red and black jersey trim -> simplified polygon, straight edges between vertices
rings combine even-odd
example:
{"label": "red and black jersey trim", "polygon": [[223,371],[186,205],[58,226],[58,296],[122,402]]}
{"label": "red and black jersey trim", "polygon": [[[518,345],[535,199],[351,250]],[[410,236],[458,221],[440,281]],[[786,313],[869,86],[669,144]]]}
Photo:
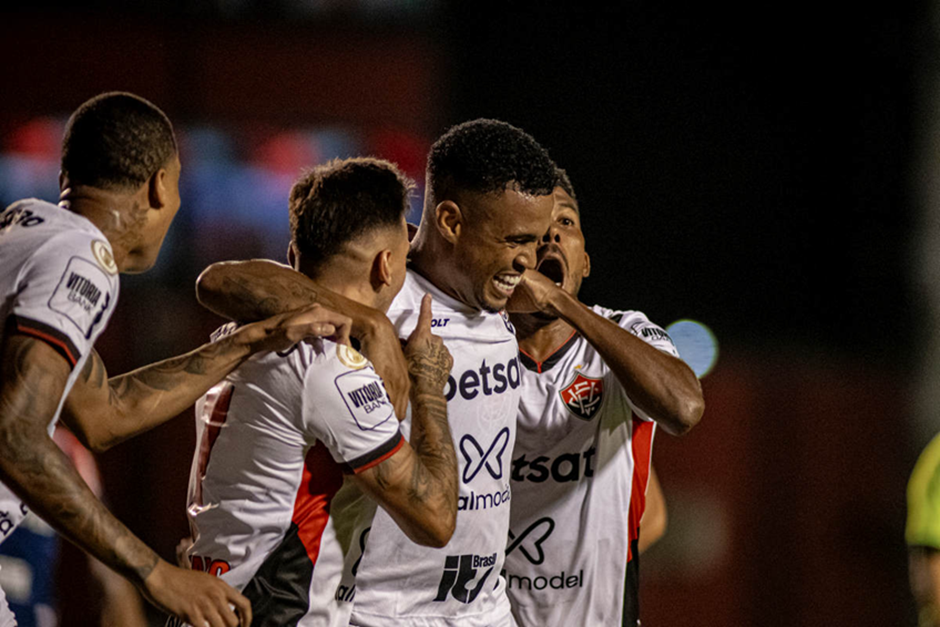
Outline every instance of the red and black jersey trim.
{"label": "red and black jersey trim", "polygon": [[39,321],[15,315],[10,315],[7,320],[6,334],[20,333],[39,339],[47,343],[67,360],[73,369],[81,357],[81,353],[67,335],[52,326]]}
{"label": "red and black jersey trim", "polygon": [[315,564],[308,554],[308,550],[301,537],[300,528],[296,522],[292,522],[282,541],[272,553],[266,558],[242,592],[251,602],[253,615],[252,625],[256,627],[293,627],[308,614],[310,601],[309,592]]}
{"label": "red and black jersey trim", "polygon": [[404,445],[404,438],[399,430],[392,437],[372,451],[355,459],[343,464],[343,470],[348,474],[354,474],[362,472],[379,464],[395,454]]}
{"label": "red and black jersey trim", "polygon": [[623,606],[622,627],[638,627],[639,623],[639,560],[638,537],[630,542],[630,550],[632,557],[626,567],[626,574],[624,584],[624,593]]}
{"label": "red and black jersey trim", "polygon": [[564,356],[577,342],[580,336],[574,330],[571,335],[563,344],[553,351],[549,357],[542,362],[538,362],[520,348],[519,353],[521,363],[528,369],[537,373],[541,373],[547,371],[559,362]]}

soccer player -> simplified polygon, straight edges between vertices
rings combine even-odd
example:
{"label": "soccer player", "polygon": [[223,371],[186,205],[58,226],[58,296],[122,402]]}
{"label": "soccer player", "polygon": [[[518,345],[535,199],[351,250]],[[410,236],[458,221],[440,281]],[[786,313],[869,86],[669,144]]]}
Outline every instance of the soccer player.
{"label": "soccer player", "polygon": [[586,252],[578,205],[568,177],[560,169],[551,225],[540,242],[537,271],[526,272],[509,305],[519,341],[523,380],[512,466],[511,528],[506,560],[507,587],[515,618],[520,627],[638,624],[637,589],[638,535],[650,469],[651,442],[657,425],[678,436],[697,424],[704,409],[699,383],[692,371],[680,359],[668,335],[642,313],[586,306],[576,299],[583,279],[590,274],[590,258]]}
{"label": "soccer player", "polygon": [[[377,511],[371,525],[365,523],[353,534],[353,548],[365,547],[359,566],[351,625],[377,627],[408,625],[486,627],[513,625],[501,571],[509,525],[509,463],[515,437],[515,417],[521,386],[518,344],[503,309],[525,272],[535,267],[537,243],[549,227],[556,168],[546,152],[529,134],[501,121],[479,119],[454,126],[435,142],[428,157],[426,193],[422,220],[412,245],[410,268],[403,289],[387,312],[400,337],[407,337],[417,325],[422,298],[429,292],[434,298],[432,328],[440,335],[455,361],[445,389],[451,432],[456,445],[460,483],[456,529],[447,547],[437,548],[415,545],[384,510]],[[301,275],[269,262],[254,261],[211,266],[202,277],[200,298],[210,298],[214,309],[237,319],[272,314],[304,305],[324,291]],[[240,290],[226,306],[225,286],[240,283]],[[413,419],[404,420],[403,430],[413,429]]]}
{"label": "soccer player", "polygon": [[[109,380],[92,346],[105,327],[118,299],[118,272],[141,272],[152,266],[180,202],[178,188],[180,168],[173,128],[163,112],[147,101],[130,93],[104,93],[83,104],[70,118],[63,143],[60,206],[33,199],[19,201],[0,213],[0,320],[4,324],[0,345],[0,540],[10,534],[32,508],[65,537],[135,584],[150,601],[164,610],[199,625],[219,627],[251,622],[248,600],[217,579],[179,569],[161,559],[109,513],[83,481],[50,436],[59,417],[93,450],[100,450],[177,415],[255,350],[278,349],[306,336],[312,327],[331,334],[338,330],[316,312],[291,314],[245,327],[229,339]],[[15,624],[0,590],[0,627]]]}
{"label": "soccer player", "polygon": [[905,538],[909,551],[909,567],[911,588],[919,611],[919,627],[940,627],[940,482],[936,481],[940,473],[940,435],[936,435],[918,458],[907,487],[907,503],[908,507]]}
{"label": "soccer player", "polygon": [[[431,335],[431,296],[417,303],[418,322],[404,349],[411,377],[411,444],[405,441],[383,383],[368,360],[351,347],[324,340],[251,359],[210,392],[199,409],[198,442],[190,476],[189,505],[194,542],[189,552],[193,568],[219,575],[251,599],[256,626],[309,625],[347,626],[354,592],[354,572],[341,583],[345,558],[359,547],[351,533],[362,508],[358,491],[340,490],[345,477],[379,504],[409,542],[438,548],[447,544],[454,530],[457,505],[456,461],[443,393],[452,361],[440,338]],[[289,257],[293,267],[331,291],[384,312],[405,282],[408,241],[405,217],[411,183],[390,163],[373,159],[335,160],[314,169],[295,184],[290,195],[291,240]]]}

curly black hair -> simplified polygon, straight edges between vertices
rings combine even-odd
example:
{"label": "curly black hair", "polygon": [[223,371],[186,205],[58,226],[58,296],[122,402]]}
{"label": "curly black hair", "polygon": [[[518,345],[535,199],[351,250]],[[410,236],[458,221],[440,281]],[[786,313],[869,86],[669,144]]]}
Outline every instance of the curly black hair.
{"label": "curly black hair", "polygon": [[74,112],[68,121],[63,141],[61,169],[72,185],[85,185],[102,189],[135,189],[141,186],[156,172],[167,165],[178,149],[171,122],[159,108],[143,98],[127,92],[107,92],[85,102]]}
{"label": "curly black hair", "polygon": [[556,181],[555,185],[562,188],[577,204],[577,198],[573,186],[567,173],[564,169],[557,167],[556,170]]}
{"label": "curly black hair", "polygon": [[480,118],[453,126],[435,142],[430,151],[427,166],[428,188],[434,204],[450,198],[454,192],[469,191],[483,194],[502,191],[510,187],[518,192],[534,195],[550,195],[556,182],[555,166],[548,153],[534,138],[519,128],[498,120]]}
{"label": "curly black hair", "polygon": [[292,240],[310,268],[315,269],[344,249],[345,245],[373,229],[399,226],[403,216],[409,207],[409,196],[415,185],[392,162],[374,158],[352,158],[348,159],[335,159],[314,168],[299,178],[292,187],[289,199],[290,224]]}

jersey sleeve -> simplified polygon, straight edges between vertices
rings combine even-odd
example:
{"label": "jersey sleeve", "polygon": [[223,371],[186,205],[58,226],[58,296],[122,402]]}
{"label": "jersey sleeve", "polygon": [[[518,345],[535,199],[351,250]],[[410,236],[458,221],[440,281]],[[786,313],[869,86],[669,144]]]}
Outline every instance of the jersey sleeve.
{"label": "jersey sleeve", "polygon": [[905,535],[905,539],[908,546],[928,547],[940,550],[940,435],[937,435],[920,455],[912,473],[907,488],[907,502],[908,508]]}
{"label": "jersey sleeve", "polygon": [[384,384],[369,362],[354,350],[342,345],[328,344],[325,353],[305,372],[303,398],[303,415],[304,427],[308,437],[321,441],[329,450],[334,460],[348,472],[359,473],[380,463],[398,451],[404,442],[393,407],[387,396]]}
{"label": "jersey sleeve", "polygon": [[49,344],[67,360],[73,368],[82,356],[87,353],[106,324],[116,304],[118,292],[118,278],[110,247],[107,242],[88,233],[72,231],[54,236],[35,251],[23,267],[18,291],[14,298],[7,321],[7,332],[17,332],[35,337]]}
{"label": "jersey sleeve", "polygon": [[[675,345],[665,330],[649,320],[645,314],[635,311],[614,311],[596,307],[595,311],[609,319],[655,348],[677,358],[681,358]],[[631,408],[638,417],[645,421],[652,421],[652,417],[637,407],[622,388],[618,385]]]}

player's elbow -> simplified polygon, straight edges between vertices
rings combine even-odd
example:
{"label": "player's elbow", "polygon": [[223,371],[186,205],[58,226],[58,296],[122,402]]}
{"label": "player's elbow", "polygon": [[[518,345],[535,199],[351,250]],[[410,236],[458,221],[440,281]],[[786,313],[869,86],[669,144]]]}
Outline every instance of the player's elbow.
{"label": "player's elbow", "polygon": [[196,278],[196,293],[197,301],[207,308],[212,309],[221,290],[222,277],[223,273],[220,267],[221,262],[210,265]]}
{"label": "player's elbow", "polygon": [[420,544],[433,548],[444,548],[449,542],[455,530],[455,525],[437,524],[431,528],[425,530],[425,536],[424,541]]}
{"label": "player's elbow", "polygon": [[448,544],[456,529],[456,508],[439,507],[429,511],[425,517],[417,538],[412,538],[419,544],[433,548],[443,548]]}
{"label": "player's elbow", "polygon": [[682,400],[668,422],[662,425],[672,436],[681,436],[687,433],[700,422],[705,409],[704,400],[701,395],[696,395]]}

